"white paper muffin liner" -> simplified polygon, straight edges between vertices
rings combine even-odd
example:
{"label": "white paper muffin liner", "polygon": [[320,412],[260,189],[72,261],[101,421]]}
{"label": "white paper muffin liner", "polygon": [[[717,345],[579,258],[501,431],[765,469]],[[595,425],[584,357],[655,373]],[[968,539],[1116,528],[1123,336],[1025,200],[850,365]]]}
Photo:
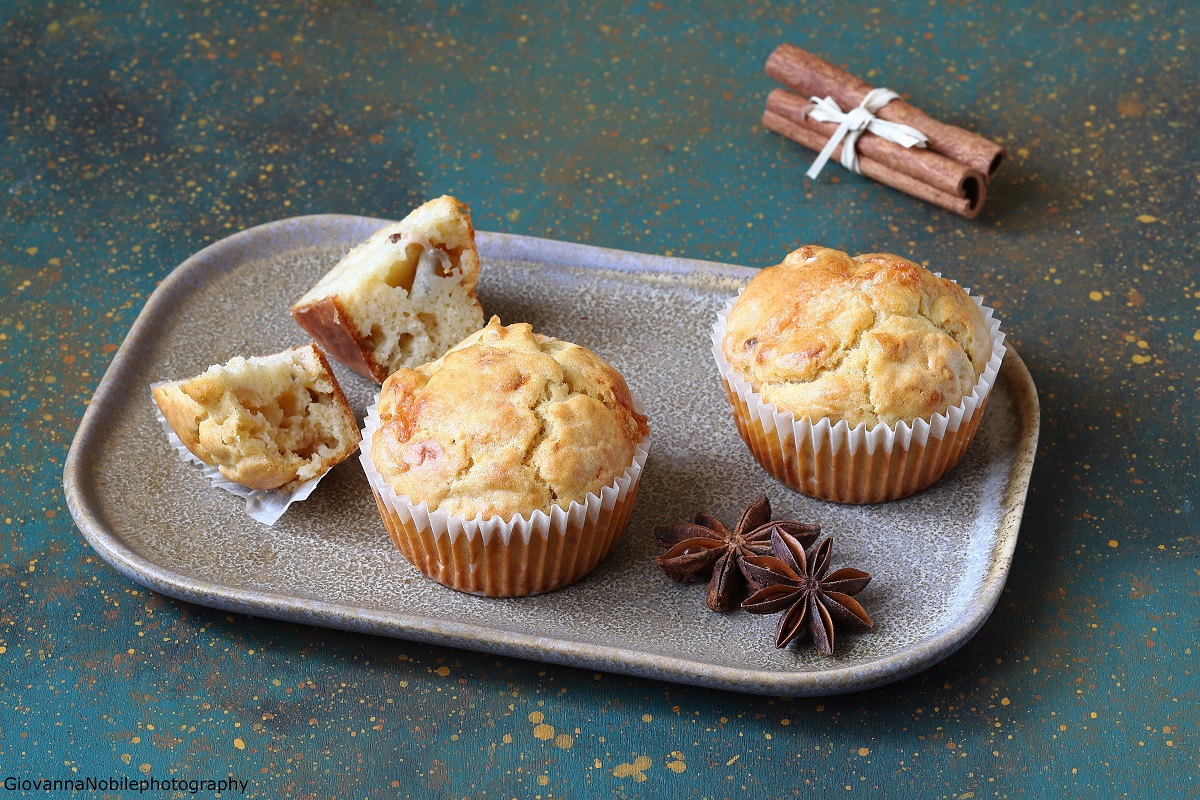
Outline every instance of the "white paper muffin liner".
{"label": "white paper muffin liner", "polygon": [[[207,464],[190,451],[178,436],[162,414],[151,396],[151,402],[154,406],[156,418],[166,434],[169,442],[182,461],[198,466],[203,475],[213,486],[245,499],[245,514],[268,527],[278,521],[292,503],[306,500],[329,471],[302,483],[292,490],[273,490],[255,489],[227,480],[219,471],[217,467]],[[151,385],[152,389],[170,381],[162,381]]]}
{"label": "white paper muffin liner", "polygon": [[[415,504],[406,495],[397,495],[375,466],[371,454],[372,439],[380,425],[377,396],[366,412],[359,458],[376,498],[384,525],[404,557],[426,576],[453,589],[485,596],[514,597],[550,591],[578,580],[597,566],[618,541],[626,525],[650,448],[649,434],[636,445],[634,457],[624,472],[598,494],[588,493],[583,503],[574,500],[566,507],[554,504],[549,514],[539,509],[526,516],[515,514],[509,519],[479,514],[472,518],[442,510],[430,510],[427,501]],[[642,414],[642,406],[634,400],[634,409]]]}
{"label": "white paper muffin liner", "polygon": [[972,296],[983,316],[992,344],[991,356],[971,393],[955,406],[928,418],[867,427],[863,422],[852,428],[844,420],[832,424],[829,418],[796,420],[792,411],[782,411],[767,401],[733,367],[722,352],[728,317],[738,298],[728,300],[712,329],[713,354],[743,439],[762,467],[787,486],[808,495],[837,502],[870,503],[903,498],[932,484],[960,460],[977,428],[1004,357],[1004,335],[992,308],[983,305],[979,297]]}

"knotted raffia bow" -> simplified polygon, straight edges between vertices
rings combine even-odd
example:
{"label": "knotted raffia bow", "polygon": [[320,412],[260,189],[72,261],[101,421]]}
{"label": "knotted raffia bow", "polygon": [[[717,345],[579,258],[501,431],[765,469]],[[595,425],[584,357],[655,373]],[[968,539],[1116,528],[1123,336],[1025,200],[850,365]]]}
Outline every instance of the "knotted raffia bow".
{"label": "knotted raffia bow", "polygon": [[817,121],[839,123],[839,127],[830,138],[806,174],[811,180],[817,177],[839,144],[844,142],[839,162],[848,169],[860,175],[856,145],[863,132],[868,130],[884,139],[897,143],[906,148],[927,146],[928,137],[920,131],[910,126],[878,119],[875,114],[892,100],[900,97],[895,91],[880,87],[867,92],[860,105],[845,113],[830,96],[823,99],[815,97],[810,98],[811,105],[806,108],[806,114]]}

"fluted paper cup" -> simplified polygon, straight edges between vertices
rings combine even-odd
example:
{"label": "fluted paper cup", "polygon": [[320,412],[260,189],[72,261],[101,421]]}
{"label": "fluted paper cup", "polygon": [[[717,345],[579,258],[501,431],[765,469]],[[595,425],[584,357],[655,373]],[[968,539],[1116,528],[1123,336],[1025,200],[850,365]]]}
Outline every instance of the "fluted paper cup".
{"label": "fluted paper cup", "polygon": [[976,432],[1005,353],[1004,336],[993,310],[972,296],[982,313],[991,339],[992,355],[971,393],[957,405],[927,419],[901,421],[891,426],[881,423],[869,428],[863,422],[851,429],[844,420],[833,424],[829,418],[813,420],[807,416],[797,420],[791,411],[780,411],[773,403],[766,403],[745,378],[738,374],[722,352],[728,317],[738,298],[729,299],[713,327],[713,354],[732,409],[739,433],[760,465],[773,477],[798,492],[821,499],[845,503],[876,503],[903,498],[930,486],[959,462]]}
{"label": "fluted paper cup", "polygon": [[588,493],[583,503],[573,501],[565,508],[555,503],[549,514],[538,509],[527,515],[515,515],[507,521],[500,516],[471,518],[441,510],[430,510],[426,502],[415,504],[406,496],[397,494],[373,464],[371,442],[380,425],[377,399],[369,408],[362,433],[359,457],[376,499],[384,525],[401,554],[424,575],[452,589],[490,597],[517,597],[551,591],[577,581],[596,567],[618,542],[627,524],[650,447],[649,434],[636,445],[634,458],[624,472],[598,494]]}

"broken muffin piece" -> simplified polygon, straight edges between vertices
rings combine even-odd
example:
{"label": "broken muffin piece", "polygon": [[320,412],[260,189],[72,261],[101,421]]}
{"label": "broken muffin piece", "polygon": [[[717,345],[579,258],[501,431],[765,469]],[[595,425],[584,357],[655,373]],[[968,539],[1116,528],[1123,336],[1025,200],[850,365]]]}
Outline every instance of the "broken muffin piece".
{"label": "broken muffin piece", "polygon": [[435,360],[469,334],[483,327],[483,312],[475,293],[479,262],[469,208],[452,196],[443,196],[422,205],[399,222],[388,225],[351,251],[290,309],[294,319],[336,359],[367,378],[381,384],[394,370]]}
{"label": "broken muffin piece", "polygon": [[235,357],[224,365],[215,365],[194,379],[169,382],[152,388],[154,399],[165,419],[187,448],[203,462],[215,466],[226,479],[254,489],[290,489],[319,476],[354,453],[361,438],[356,419],[322,352],[314,343],[272,355],[249,358]]}

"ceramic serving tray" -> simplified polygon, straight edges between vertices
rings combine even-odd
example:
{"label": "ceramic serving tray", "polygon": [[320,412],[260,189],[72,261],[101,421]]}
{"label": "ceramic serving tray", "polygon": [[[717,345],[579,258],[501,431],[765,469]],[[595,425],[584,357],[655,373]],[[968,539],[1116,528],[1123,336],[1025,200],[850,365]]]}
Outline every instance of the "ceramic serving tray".
{"label": "ceramic serving tray", "polygon": [[[102,380],[74,439],[65,467],[66,500],[80,529],[101,558],[135,582],[181,600],[243,613],[711,687],[794,696],[842,693],[873,687],[911,675],[950,655],[982,627],[1001,594],[1015,546],[1038,436],[1039,413],[1035,387],[1017,352],[1009,348],[978,435],[961,463],[934,487],[902,501],[870,506],[842,506],[798,495],[769,477],[755,462],[738,436],[710,351],[709,333],[717,311],[755,272],[748,268],[622,252],[535,238],[480,232],[480,298],[486,312],[592,348],[620,370],[648,410],[654,442],[628,530],[606,562],[579,583],[548,594],[519,599],[490,599],[460,594],[427,580],[407,564],[389,540],[357,458],[337,466],[307,500],[295,504],[270,528],[247,517],[242,499],[211,487],[197,468],[176,457],[155,417],[148,387],[155,381],[192,376],[235,355],[262,355],[308,341],[287,313],[289,306],[347,251],[385,223],[376,219],[327,215],[283,220],[239,233],[202,250],[171,273],[151,296]],[[811,646],[773,647],[775,617],[712,613],[704,606],[704,584],[673,584],[655,565],[654,525],[685,521],[704,509],[731,523],[759,492],[768,494],[776,517],[817,522],[835,539],[832,563],[866,569],[874,579],[858,597],[876,622],[872,633],[838,636],[836,655],[822,658]],[[360,418],[376,392],[376,386],[335,364],[347,397]]]}

